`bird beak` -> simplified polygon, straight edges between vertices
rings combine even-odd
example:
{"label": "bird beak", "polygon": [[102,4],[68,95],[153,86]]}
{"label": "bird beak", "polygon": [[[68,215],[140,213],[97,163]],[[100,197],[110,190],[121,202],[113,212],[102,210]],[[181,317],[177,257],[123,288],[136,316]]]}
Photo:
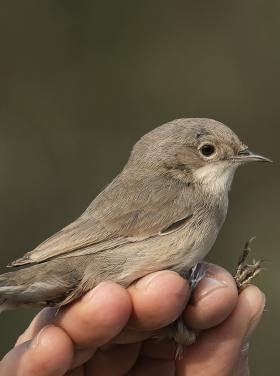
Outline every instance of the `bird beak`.
{"label": "bird beak", "polygon": [[272,160],[263,156],[256,154],[252,152],[248,149],[244,149],[239,152],[238,155],[233,158],[233,160],[240,163],[255,162],[272,162]]}

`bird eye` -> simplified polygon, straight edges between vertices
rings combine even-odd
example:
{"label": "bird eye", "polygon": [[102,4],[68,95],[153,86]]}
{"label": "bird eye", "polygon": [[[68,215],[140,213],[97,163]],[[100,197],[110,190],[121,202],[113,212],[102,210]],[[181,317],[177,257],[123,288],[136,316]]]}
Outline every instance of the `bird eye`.
{"label": "bird eye", "polygon": [[208,157],[212,156],[215,152],[215,146],[211,144],[203,144],[205,145],[201,146],[200,151],[203,156]]}

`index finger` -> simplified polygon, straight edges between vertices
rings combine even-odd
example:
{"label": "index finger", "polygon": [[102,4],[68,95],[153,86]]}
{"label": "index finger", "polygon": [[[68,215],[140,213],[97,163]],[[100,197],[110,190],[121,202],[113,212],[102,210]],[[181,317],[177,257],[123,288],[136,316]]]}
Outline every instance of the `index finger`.
{"label": "index finger", "polygon": [[132,308],[130,296],[124,288],[112,282],[103,282],[94,289],[90,291],[80,299],[69,305],[58,310],[53,308],[45,308],[35,317],[29,327],[19,338],[16,345],[18,345],[33,338],[45,325],[52,323],[60,327],[69,335],[76,347],[80,348],[91,347],[91,350],[102,345],[118,334],[126,324],[130,316]]}

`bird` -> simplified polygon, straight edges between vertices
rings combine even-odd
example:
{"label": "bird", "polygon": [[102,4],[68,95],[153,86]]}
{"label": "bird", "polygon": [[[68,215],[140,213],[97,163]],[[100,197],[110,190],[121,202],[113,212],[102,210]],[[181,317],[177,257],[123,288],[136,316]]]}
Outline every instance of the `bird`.
{"label": "bird", "polygon": [[103,281],[109,280],[127,287],[138,279],[152,272],[168,269],[183,275],[201,261],[211,249],[226,218],[228,207],[228,196],[236,169],[247,162],[270,162],[268,158],[251,152],[248,148],[229,127],[215,120],[204,118],[182,118],[165,123],[144,135],[134,146],[127,162],[122,170],[77,219],[40,244],[33,250],[8,265],[13,270],[0,275],[0,311],[23,306],[50,306],[59,308],[77,299]]}

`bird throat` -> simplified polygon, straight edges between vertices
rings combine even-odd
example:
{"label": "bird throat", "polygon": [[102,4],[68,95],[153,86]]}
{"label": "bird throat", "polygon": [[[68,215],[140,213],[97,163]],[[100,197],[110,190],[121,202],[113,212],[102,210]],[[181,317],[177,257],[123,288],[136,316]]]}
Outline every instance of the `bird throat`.
{"label": "bird throat", "polygon": [[222,195],[227,194],[230,190],[236,169],[237,166],[231,165],[225,162],[221,161],[222,162],[210,163],[197,169],[193,174],[194,182],[202,186],[203,191],[215,195]]}

